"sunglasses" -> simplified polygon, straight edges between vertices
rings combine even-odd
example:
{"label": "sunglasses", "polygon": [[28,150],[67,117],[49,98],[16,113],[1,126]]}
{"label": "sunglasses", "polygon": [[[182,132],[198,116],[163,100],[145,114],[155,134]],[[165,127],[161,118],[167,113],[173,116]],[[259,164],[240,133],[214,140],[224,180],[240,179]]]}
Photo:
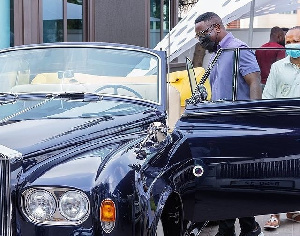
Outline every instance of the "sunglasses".
{"label": "sunglasses", "polygon": [[205,36],[208,35],[209,30],[213,27],[219,24],[213,24],[206,29],[202,31],[196,33],[195,38],[198,38],[196,39],[200,40],[200,38]]}

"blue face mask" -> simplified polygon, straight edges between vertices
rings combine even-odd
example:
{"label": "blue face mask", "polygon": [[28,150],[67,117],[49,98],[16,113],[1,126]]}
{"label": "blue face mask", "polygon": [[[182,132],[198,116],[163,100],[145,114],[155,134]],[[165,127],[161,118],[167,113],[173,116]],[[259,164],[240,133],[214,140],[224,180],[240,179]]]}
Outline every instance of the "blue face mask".
{"label": "blue face mask", "polygon": [[285,45],[286,48],[290,48],[299,49],[299,50],[295,50],[287,49],[286,52],[290,57],[294,58],[298,58],[300,57],[300,43],[295,43],[293,44],[289,44]]}

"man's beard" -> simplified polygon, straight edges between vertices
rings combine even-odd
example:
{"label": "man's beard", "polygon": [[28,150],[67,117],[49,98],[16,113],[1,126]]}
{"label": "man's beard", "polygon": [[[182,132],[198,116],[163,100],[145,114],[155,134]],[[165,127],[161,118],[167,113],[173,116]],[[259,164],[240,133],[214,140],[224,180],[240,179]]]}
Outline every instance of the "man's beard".
{"label": "man's beard", "polygon": [[216,52],[218,48],[217,49],[218,43],[211,40],[209,35],[205,35],[204,37],[199,38],[200,44],[204,49],[208,50],[209,54],[210,53]]}

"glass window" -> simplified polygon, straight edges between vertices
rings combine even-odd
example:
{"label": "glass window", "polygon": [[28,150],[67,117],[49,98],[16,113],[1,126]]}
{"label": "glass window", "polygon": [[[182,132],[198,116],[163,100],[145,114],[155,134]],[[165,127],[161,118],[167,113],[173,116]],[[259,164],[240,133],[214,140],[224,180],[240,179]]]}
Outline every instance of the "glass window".
{"label": "glass window", "polygon": [[169,30],[169,6],[168,2],[169,2],[168,0],[164,0],[163,13],[164,18],[163,21],[163,37],[168,34]]}
{"label": "glass window", "polygon": [[11,44],[11,38],[13,31],[12,33],[11,23],[12,19],[11,17],[13,16],[12,13],[13,6],[11,1],[9,0],[4,0],[0,1],[0,27],[1,31],[0,40],[0,49],[6,48],[10,46]]}
{"label": "glass window", "polygon": [[160,36],[161,21],[160,6],[160,0],[151,0],[150,11],[150,48],[154,48],[158,42],[159,42],[161,37]]}
{"label": "glass window", "polygon": [[59,42],[63,42],[63,0],[43,0],[43,43]]}
{"label": "glass window", "polygon": [[[82,0],[43,0],[43,43],[60,42],[66,41],[73,42],[79,42],[83,41],[83,33]],[[66,10],[64,15],[64,6],[66,6]],[[66,25],[63,24],[66,22]]]}
{"label": "glass window", "polygon": [[83,41],[83,27],[82,18],[83,20],[82,13],[82,0],[68,0],[67,5],[67,41],[70,42],[79,42]]}
{"label": "glass window", "polygon": [[10,45],[11,47],[14,46],[14,1],[12,0],[10,0]]}
{"label": "glass window", "polygon": [[[161,6],[161,1],[159,0],[151,0],[150,9],[150,48],[154,48],[157,44],[157,43],[161,41],[166,34],[168,34],[169,30],[169,2],[168,0],[164,0],[164,4],[165,5]],[[161,19],[161,16],[163,16],[163,19]]]}

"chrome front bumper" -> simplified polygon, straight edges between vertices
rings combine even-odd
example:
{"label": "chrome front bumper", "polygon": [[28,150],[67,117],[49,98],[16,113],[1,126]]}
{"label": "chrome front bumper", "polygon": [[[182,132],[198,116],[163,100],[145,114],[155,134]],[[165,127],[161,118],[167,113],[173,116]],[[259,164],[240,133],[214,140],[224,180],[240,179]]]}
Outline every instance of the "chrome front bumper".
{"label": "chrome front bumper", "polygon": [[22,154],[14,150],[8,148],[4,146],[0,145],[0,201],[0,236],[8,236],[12,235],[11,222],[12,214],[11,191],[11,165],[16,162],[22,160]]}

